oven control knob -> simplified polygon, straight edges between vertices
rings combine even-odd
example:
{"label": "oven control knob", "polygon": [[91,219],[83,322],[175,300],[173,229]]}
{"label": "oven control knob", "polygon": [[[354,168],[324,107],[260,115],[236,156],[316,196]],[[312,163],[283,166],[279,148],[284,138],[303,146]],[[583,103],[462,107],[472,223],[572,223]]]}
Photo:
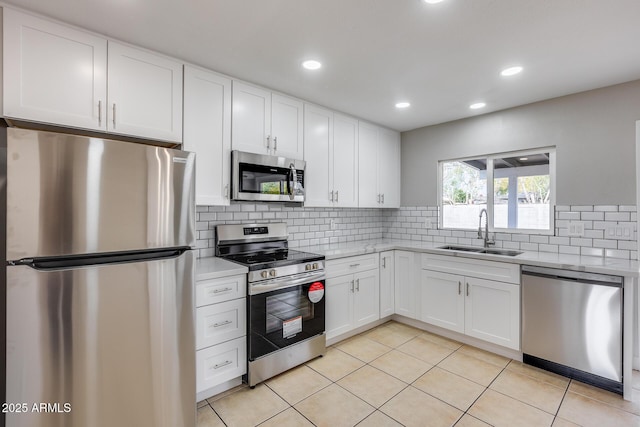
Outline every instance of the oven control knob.
{"label": "oven control knob", "polygon": [[306,264],[305,267],[305,271],[311,270],[312,268],[311,264]]}
{"label": "oven control knob", "polygon": [[314,263],[312,267],[314,270],[318,269],[318,263]]}
{"label": "oven control knob", "polygon": [[272,277],[275,277],[276,275],[276,271],[277,270],[273,269],[269,271],[269,275]]}
{"label": "oven control knob", "polygon": [[266,278],[268,277],[268,273],[265,269],[265,271],[262,271],[261,274],[260,274],[262,278]]}

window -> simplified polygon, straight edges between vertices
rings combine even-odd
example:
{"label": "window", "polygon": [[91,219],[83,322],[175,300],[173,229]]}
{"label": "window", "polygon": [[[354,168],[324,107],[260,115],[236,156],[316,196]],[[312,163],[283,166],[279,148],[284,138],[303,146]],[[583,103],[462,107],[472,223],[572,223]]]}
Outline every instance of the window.
{"label": "window", "polygon": [[483,208],[487,210],[490,227],[493,231],[521,231],[545,233],[553,233],[553,217],[555,198],[555,151],[552,147],[533,151],[501,154],[482,157],[447,161],[441,161],[439,165],[440,217],[440,226],[444,228],[465,229],[477,229],[479,225],[479,216]]}

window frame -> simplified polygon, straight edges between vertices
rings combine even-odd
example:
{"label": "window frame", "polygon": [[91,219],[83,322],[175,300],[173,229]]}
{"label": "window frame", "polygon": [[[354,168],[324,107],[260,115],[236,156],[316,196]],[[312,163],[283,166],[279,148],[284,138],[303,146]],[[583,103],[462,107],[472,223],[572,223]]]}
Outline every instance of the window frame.
{"label": "window frame", "polygon": [[[487,220],[489,223],[489,231],[493,233],[555,235],[556,180],[556,146],[547,146],[538,148],[481,155],[469,156],[465,157],[441,160],[438,161],[437,193],[438,201],[438,229],[442,230],[461,231],[471,231],[476,229],[445,227],[443,225],[443,163],[466,161],[478,159],[486,159],[487,201]],[[518,157],[544,153],[549,153],[549,176],[550,180],[549,215],[549,229],[532,229],[504,228],[494,227],[494,160],[506,157]]]}

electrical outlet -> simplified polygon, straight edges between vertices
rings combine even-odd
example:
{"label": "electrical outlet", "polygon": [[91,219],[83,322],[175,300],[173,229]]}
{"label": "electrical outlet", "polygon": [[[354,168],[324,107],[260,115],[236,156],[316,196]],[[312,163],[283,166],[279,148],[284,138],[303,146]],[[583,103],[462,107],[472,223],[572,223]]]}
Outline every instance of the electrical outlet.
{"label": "electrical outlet", "polygon": [[634,229],[633,225],[617,224],[612,224],[606,228],[605,233],[605,237],[608,238],[620,240],[634,240]]}
{"label": "electrical outlet", "polygon": [[424,222],[424,226],[426,229],[430,229],[433,228],[432,218],[431,217],[427,217]]}
{"label": "electrical outlet", "polygon": [[331,219],[330,222],[330,228],[331,230],[335,230],[336,228],[336,224],[334,219]]}
{"label": "electrical outlet", "polygon": [[573,237],[580,237],[584,236],[584,223],[582,222],[571,222],[569,223],[568,232],[568,236]]}

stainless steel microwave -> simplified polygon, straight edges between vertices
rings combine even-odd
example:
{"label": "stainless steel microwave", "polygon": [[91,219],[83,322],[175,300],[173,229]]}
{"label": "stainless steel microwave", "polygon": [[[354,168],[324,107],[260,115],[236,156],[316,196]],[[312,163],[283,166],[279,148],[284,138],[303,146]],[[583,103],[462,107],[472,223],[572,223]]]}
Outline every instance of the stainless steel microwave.
{"label": "stainless steel microwave", "polygon": [[305,161],[275,156],[255,154],[233,150],[232,155],[231,180],[232,200],[243,201],[286,202],[304,202]]}

